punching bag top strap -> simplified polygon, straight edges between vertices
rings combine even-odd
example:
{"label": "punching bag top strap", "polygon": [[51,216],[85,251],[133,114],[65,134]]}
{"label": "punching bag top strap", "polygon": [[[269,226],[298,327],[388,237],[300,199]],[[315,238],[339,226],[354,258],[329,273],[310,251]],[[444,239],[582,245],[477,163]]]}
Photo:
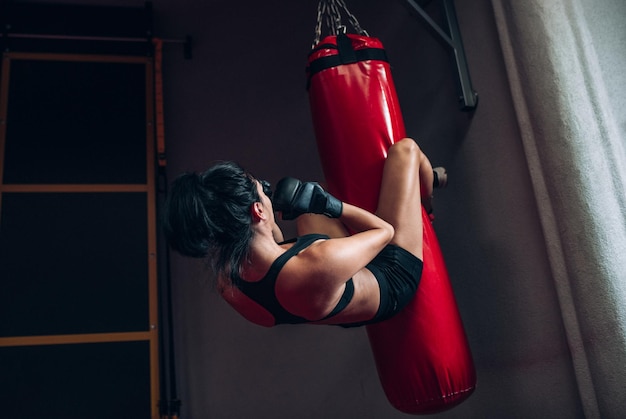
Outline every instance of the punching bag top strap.
{"label": "punching bag top strap", "polygon": [[336,38],[336,44],[332,43],[327,43],[319,44],[312,53],[320,49],[337,50],[337,54],[328,54],[312,60],[307,67],[307,90],[309,86],[311,78],[316,74],[326,69],[343,65],[351,64],[362,61],[374,60],[388,62],[387,54],[383,48],[376,48],[370,47],[358,49],[354,48],[350,39],[346,34],[339,34]]}
{"label": "punching bag top strap", "polygon": [[337,35],[337,41],[338,55],[342,64],[349,64],[357,62],[356,54],[351,41],[345,33],[341,33]]}

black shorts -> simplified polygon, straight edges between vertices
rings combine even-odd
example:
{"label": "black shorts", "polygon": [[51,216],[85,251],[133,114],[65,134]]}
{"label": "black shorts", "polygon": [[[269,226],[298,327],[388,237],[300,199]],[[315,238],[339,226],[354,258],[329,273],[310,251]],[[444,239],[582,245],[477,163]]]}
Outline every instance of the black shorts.
{"label": "black shorts", "polygon": [[388,319],[403,309],[411,300],[416,292],[421,278],[423,267],[423,262],[407,250],[395,245],[387,245],[366,267],[375,277],[380,287],[380,305],[374,318],[364,322],[345,324],[340,325],[344,327],[355,327],[378,322]]}

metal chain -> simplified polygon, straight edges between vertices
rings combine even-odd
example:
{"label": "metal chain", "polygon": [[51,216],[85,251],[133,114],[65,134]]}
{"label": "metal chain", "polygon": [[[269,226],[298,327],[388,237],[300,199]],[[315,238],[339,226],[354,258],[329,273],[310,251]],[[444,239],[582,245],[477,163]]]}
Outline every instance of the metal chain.
{"label": "metal chain", "polygon": [[346,5],[344,0],[335,0],[343,9],[343,10],[348,17],[348,19],[350,23],[356,32],[364,36],[369,36],[369,34],[363,29],[361,27],[357,19],[348,9]]}
{"label": "metal chain", "polygon": [[345,29],[342,24],[341,17],[341,13],[338,7],[338,0],[330,0],[329,5],[330,13],[328,14],[329,20],[334,20],[334,25],[329,22],[330,31],[332,35],[337,35],[338,32],[341,31],[345,32]]}
{"label": "metal chain", "polygon": [[320,42],[322,35],[323,28],[325,25],[331,35],[336,35],[339,33],[346,33],[346,28],[342,23],[342,11],[348,18],[349,22],[357,33],[365,36],[369,36],[367,32],[362,29],[357,19],[348,9],[344,0],[320,0],[318,4],[317,13],[317,19],[312,47],[313,48]]}
{"label": "metal chain", "polygon": [[323,15],[325,10],[325,4],[324,2],[320,0],[318,4],[317,11],[317,17],[315,29],[315,33],[314,40],[312,46],[313,49],[319,42],[321,38],[322,18]]}

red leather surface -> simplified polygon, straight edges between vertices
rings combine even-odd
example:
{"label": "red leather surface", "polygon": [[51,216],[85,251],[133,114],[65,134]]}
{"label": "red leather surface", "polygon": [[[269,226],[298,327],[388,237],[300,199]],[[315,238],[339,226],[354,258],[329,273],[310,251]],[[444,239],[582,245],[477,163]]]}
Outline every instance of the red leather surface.
{"label": "red leather surface", "polygon": [[[402,412],[413,414],[435,413],[455,406],[470,396],[476,386],[476,375],[469,347],[441,250],[430,220],[423,208],[422,213],[424,224],[424,270],[418,290],[411,303],[399,314],[385,322],[366,326],[382,387],[391,404]],[[313,75],[310,80],[309,95],[312,115],[321,161],[329,191],[340,199],[372,211],[376,209],[384,162],[390,145],[406,136],[403,120],[389,66],[385,61],[370,60],[341,65],[323,70]],[[380,41],[374,38],[349,34],[354,49],[383,47]],[[337,48],[329,47],[314,51],[309,57],[309,63],[321,57],[337,54]],[[336,45],[336,37],[330,36],[321,40],[320,45]]]}

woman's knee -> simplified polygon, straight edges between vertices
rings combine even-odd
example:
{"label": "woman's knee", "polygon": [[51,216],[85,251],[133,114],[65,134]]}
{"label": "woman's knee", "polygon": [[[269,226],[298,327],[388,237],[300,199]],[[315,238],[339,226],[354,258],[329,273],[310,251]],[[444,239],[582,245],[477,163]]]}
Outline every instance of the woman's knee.
{"label": "woman's knee", "polygon": [[403,138],[402,140],[398,141],[391,146],[388,151],[388,158],[406,160],[408,163],[419,164],[420,158],[422,152],[419,146],[416,141],[411,138]]}

